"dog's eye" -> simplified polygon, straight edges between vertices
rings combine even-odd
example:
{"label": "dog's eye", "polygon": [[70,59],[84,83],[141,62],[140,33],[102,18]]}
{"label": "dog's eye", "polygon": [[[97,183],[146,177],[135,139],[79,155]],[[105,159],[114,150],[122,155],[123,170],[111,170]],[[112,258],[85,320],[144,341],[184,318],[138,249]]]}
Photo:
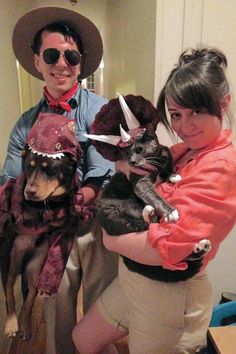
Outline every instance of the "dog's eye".
{"label": "dog's eye", "polygon": [[29,162],[29,160],[25,162],[25,169],[28,171],[32,171],[35,167],[36,165],[34,160],[30,160]]}
{"label": "dog's eye", "polygon": [[55,168],[50,168],[48,165],[48,167],[44,169],[44,173],[45,172],[47,176],[52,177],[57,176],[58,174],[58,170]]}
{"label": "dog's eye", "polygon": [[58,173],[58,168],[56,166],[52,166],[48,165],[44,168],[43,169],[44,173],[49,177],[53,177],[57,176],[59,172]]}

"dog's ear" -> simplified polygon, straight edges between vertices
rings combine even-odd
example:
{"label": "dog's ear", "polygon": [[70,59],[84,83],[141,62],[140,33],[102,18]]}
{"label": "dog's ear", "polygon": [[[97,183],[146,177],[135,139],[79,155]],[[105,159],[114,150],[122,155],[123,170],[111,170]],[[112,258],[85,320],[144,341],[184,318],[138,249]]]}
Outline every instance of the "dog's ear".
{"label": "dog's ear", "polygon": [[83,154],[83,151],[81,147],[79,146],[77,146],[77,162],[79,162],[80,161]]}
{"label": "dog's ear", "polygon": [[78,163],[78,160],[76,159],[77,158],[71,155],[69,155],[70,161],[72,162],[72,166],[73,165]]}

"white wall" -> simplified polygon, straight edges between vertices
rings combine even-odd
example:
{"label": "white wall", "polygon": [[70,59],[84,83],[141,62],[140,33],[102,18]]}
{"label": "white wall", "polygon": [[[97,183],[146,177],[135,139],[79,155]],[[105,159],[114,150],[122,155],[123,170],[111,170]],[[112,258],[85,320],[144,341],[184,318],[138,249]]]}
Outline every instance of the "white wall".
{"label": "white wall", "polygon": [[22,4],[21,9],[17,8],[15,1],[11,0],[8,1],[0,0],[0,33],[1,37],[0,44],[0,78],[1,76],[0,85],[0,105],[1,109],[0,122],[0,167],[1,167],[5,157],[8,142],[8,138],[11,128],[17,119],[20,113],[19,94],[16,63],[11,45],[11,38],[16,16],[24,12],[24,4]]}
{"label": "white wall", "polygon": [[[227,56],[229,65],[228,70],[228,76],[232,86],[232,91],[236,92],[236,53],[234,44],[236,39],[235,22],[236,24],[236,2],[233,0],[171,0],[157,0],[157,5],[156,14],[157,18],[156,35],[156,60],[155,65],[156,69],[155,80],[155,101],[166,79],[168,74],[176,62],[180,53],[189,47],[194,47],[201,42],[207,45],[216,46],[223,50]],[[213,283],[215,304],[219,301],[221,292],[226,291],[236,292],[236,281],[235,277],[236,261],[236,230],[235,228],[223,243],[215,260],[209,264],[208,271]],[[169,145],[173,142],[161,126],[158,129],[158,134],[161,142]]]}
{"label": "white wall", "polygon": [[115,97],[117,91],[124,95],[129,93],[142,95],[153,102],[154,90],[154,76],[155,54],[155,26],[156,0],[107,0],[104,37],[105,49],[105,91],[107,98]]}

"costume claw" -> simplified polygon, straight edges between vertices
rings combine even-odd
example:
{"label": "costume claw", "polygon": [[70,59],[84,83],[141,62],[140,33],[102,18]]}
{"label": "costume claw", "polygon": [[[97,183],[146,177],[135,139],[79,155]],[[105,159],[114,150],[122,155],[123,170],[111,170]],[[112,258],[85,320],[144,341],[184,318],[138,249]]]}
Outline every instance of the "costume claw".
{"label": "costume claw", "polygon": [[200,241],[198,242],[200,243],[196,243],[193,250],[194,253],[198,253],[203,252],[204,254],[210,251],[211,247],[211,242],[209,240],[205,239]]}
{"label": "costume claw", "polygon": [[178,221],[179,217],[179,215],[177,209],[174,210],[164,217],[165,222],[173,223]]}
{"label": "costume claw", "polygon": [[150,205],[146,205],[143,210],[142,215],[145,222],[150,223],[151,219],[151,216],[154,215],[154,211],[155,211],[153,207]]}
{"label": "costume claw", "polygon": [[169,180],[171,183],[175,183],[179,182],[182,178],[180,175],[176,174],[171,174],[169,178]]}

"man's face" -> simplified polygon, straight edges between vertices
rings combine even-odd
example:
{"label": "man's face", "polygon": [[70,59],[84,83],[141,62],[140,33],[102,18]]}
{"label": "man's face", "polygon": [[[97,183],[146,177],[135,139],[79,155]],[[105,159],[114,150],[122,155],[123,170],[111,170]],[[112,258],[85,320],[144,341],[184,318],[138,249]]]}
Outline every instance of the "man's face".
{"label": "man's face", "polygon": [[42,75],[46,84],[47,88],[49,92],[54,98],[58,98],[70,89],[77,81],[77,77],[80,73],[81,69],[80,64],[73,66],[68,63],[65,59],[63,55],[61,55],[56,63],[52,64],[45,64],[43,57],[43,50],[50,48],[55,48],[63,52],[67,49],[73,49],[78,50],[76,43],[74,42],[72,38],[66,39],[62,34],[58,33],[51,33],[46,31],[42,33],[42,43],[39,55],[36,54],[34,58],[35,66]]}

